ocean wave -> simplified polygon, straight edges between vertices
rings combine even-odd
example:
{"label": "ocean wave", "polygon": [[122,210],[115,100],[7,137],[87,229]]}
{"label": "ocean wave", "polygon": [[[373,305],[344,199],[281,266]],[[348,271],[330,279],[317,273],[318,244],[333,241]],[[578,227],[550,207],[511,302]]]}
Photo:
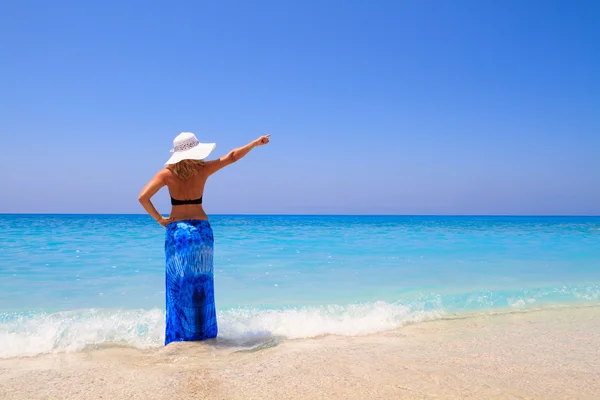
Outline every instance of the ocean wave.
{"label": "ocean wave", "polygon": [[[164,340],[165,316],[163,310],[88,309],[56,313],[8,313],[0,314],[0,358],[31,356],[48,353],[80,351],[89,346],[114,343],[144,349],[162,346]],[[274,310],[264,310],[248,308],[239,308],[221,311],[218,315],[220,338],[235,341],[259,338],[280,337],[291,339],[314,337],[329,334],[352,336],[373,333],[393,329],[406,324],[440,317],[444,312],[437,310],[424,310],[422,305],[406,305],[381,302],[342,306],[334,305]]]}
{"label": "ocean wave", "polygon": [[[219,338],[229,343],[241,343],[248,340],[273,338],[294,339],[315,337],[329,334],[351,336],[370,334],[395,329],[406,324],[439,318],[448,314],[462,314],[508,310],[520,310],[528,308],[583,303],[597,303],[600,299],[600,284],[578,285],[516,290],[483,290],[456,294],[416,293],[395,302],[378,301],[369,303],[296,307],[269,309],[242,307],[218,311]],[[163,309],[138,310],[122,309],[87,309],[52,313],[0,313],[0,358],[37,355],[47,353],[79,351],[91,346],[108,345],[125,345],[140,349],[161,347],[164,342],[165,316]]]}
{"label": "ocean wave", "polygon": [[444,314],[441,309],[426,310],[423,303],[407,305],[391,303],[381,301],[367,304],[355,304],[344,306],[335,305],[279,310],[261,310],[242,308],[229,310],[219,315],[220,325],[219,332],[222,337],[236,339],[273,336],[294,339],[314,337],[329,334],[348,336],[364,335],[393,329],[409,323],[438,318]]}
{"label": "ocean wave", "polygon": [[164,334],[164,311],[156,309],[148,310],[112,310],[91,309],[52,313],[4,313],[0,315],[0,358],[5,358],[21,356],[33,356],[45,353],[78,351],[83,349],[87,346],[113,342],[120,342],[141,349],[158,346]]}

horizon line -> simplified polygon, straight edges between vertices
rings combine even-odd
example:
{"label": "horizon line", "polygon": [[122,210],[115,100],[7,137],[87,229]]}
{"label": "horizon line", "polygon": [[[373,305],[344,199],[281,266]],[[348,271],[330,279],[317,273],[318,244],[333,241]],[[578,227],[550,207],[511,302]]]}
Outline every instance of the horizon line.
{"label": "horizon line", "polygon": [[[336,217],[600,217],[600,214],[346,214],[324,213],[303,213],[299,214],[289,213],[216,213],[208,215],[208,217],[213,216],[255,216],[259,217],[282,216],[302,217],[303,216],[310,217],[321,216],[325,217],[329,216]],[[38,212],[16,213],[8,213],[0,212],[0,216],[140,216],[149,215],[145,213],[50,213]]]}

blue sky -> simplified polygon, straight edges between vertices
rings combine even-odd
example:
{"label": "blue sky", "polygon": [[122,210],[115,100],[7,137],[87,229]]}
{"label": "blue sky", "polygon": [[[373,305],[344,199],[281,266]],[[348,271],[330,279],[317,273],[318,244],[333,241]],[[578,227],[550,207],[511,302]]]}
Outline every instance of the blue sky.
{"label": "blue sky", "polygon": [[[136,195],[168,158],[173,139],[180,131],[193,131],[201,141],[216,142],[215,158],[269,131],[273,142],[211,178],[204,197],[207,213],[467,214],[600,214],[600,2],[594,1],[181,1],[177,2],[113,1],[23,1],[4,2],[0,7],[0,134],[2,191],[0,212],[142,213]],[[159,211],[169,212],[168,193],[163,190],[154,198]]]}

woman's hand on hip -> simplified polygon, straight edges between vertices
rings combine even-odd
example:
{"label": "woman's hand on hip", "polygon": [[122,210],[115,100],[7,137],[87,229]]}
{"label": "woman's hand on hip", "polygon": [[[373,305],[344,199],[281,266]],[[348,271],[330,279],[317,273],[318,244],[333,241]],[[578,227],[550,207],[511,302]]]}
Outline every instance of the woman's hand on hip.
{"label": "woman's hand on hip", "polygon": [[165,227],[170,223],[174,221],[175,220],[171,217],[167,218],[162,217],[156,221],[158,222],[158,223],[164,227]]}

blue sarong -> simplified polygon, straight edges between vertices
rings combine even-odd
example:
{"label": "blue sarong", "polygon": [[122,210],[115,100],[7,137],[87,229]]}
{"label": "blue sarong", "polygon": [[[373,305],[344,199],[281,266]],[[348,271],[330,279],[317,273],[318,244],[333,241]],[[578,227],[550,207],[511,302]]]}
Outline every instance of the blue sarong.
{"label": "blue sarong", "polygon": [[211,226],[207,220],[187,220],[169,223],[166,228],[165,252],[166,258],[166,318],[165,345],[175,341],[197,341],[217,337],[217,326],[214,294],[213,251],[214,240]]}

